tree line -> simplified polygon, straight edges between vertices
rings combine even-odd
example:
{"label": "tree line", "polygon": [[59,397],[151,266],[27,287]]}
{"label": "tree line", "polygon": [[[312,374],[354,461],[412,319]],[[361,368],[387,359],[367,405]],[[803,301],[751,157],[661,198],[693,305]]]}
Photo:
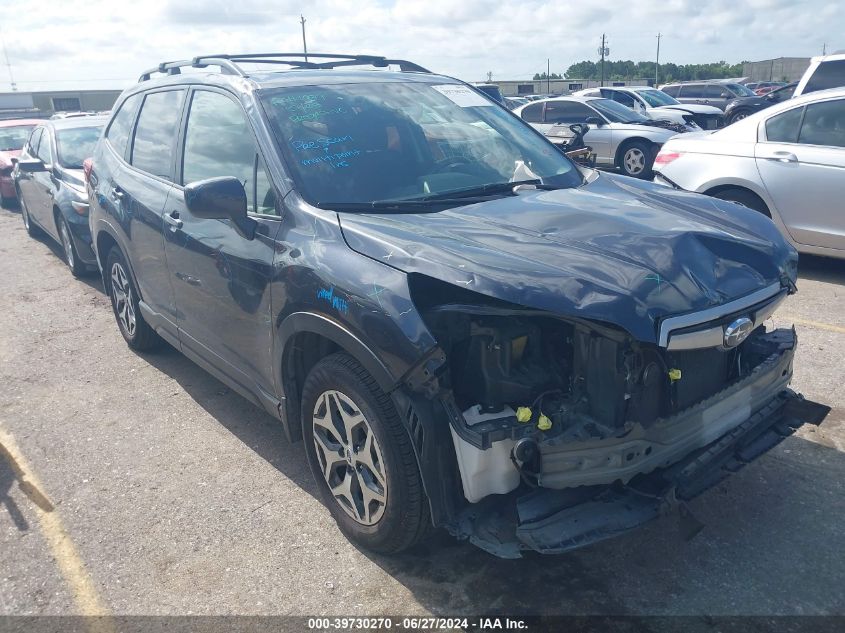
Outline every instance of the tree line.
{"label": "tree line", "polygon": [[[659,81],[664,82],[738,77],[742,75],[743,62],[735,64],[730,64],[724,61],[701,64],[675,64],[670,62],[659,64]],[[636,62],[629,60],[610,61],[605,60],[605,80],[623,80],[635,78],[651,78],[655,76],[655,61],[642,61]],[[600,80],[601,76],[601,63],[593,61],[580,61],[570,66],[562,77],[551,74],[551,78],[582,79]],[[546,79],[546,73],[535,75],[534,79]]]}

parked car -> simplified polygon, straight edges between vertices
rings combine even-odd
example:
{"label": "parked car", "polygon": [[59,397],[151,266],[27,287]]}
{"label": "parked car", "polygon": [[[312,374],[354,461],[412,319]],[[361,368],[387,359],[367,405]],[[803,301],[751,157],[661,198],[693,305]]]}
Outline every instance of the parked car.
{"label": "parked car", "polygon": [[652,164],[657,151],[664,142],[686,128],[664,126],[658,122],[634,112],[630,109],[610,99],[572,96],[534,102],[516,109],[514,113],[544,134],[554,143],[564,143],[573,135],[568,126],[578,123],[587,124],[590,128],[583,141],[595,151],[597,166],[618,168],[627,176],[648,179],[652,176]]}
{"label": "parked car", "polygon": [[733,100],[728,103],[725,109],[725,119],[727,124],[731,124],[743,119],[752,114],[788,99],[792,98],[796,87],[798,83],[792,83],[771,92],[763,96],[741,97]]}
{"label": "parked car", "polygon": [[696,134],[676,138],[665,144],[656,161],[657,180],[688,190],[738,202],[771,218],[800,252],[845,258],[845,215],[842,211],[845,177],[845,88],[810,93],[785,101],[748,117],[724,129],[708,135]]}
{"label": "parked car", "polygon": [[92,249],[88,218],[89,205],[83,177],[83,161],[93,155],[94,146],[106,121],[104,117],[85,116],[43,121],[35,128],[17,160],[13,175],[24,225],[30,236],[35,236],[42,231],[62,245],[67,265],[73,274],[79,276],[96,267],[96,260]]}
{"label": "parked car", "polygon": [[838,51],[830,55],[813,57],[807,70],[799,81],[795,91],[795,97],[811,92],[845,86],[845,51]]}
{"label": "parked car", "polygon": [[611,99],[620,103],[643,115],[656,120],[667,120],[684,125],[693,125],[701,129],[716,129],[722,125],[723,114],[720,109],[712,106],[688,103],[682,104],[664,92],[648,86],[627,86],[617,87],[592,88],[574,93],[575,96],[601,97]]}
{"label": "parked car", "polygon": [[9,120],[0,120],[0,205],[10,205],[18,201],[12,176],[14,161],[19,155],[22,148],[26,142],[35,126],[42,122],[37,119],[13,119]]}
{"label": "parked car", "polygon": [[[290,440],[301,439],[322,498],[344,534],[363,547],[386,553],[401,552],[437,525],[500,556],[513,557],[525,549],[558,553],[619,534],[682,504],[774,444],[803,418],[801,401],[788,390],[796,338],[791,328],[767,333],[763,323],[795,285],[797,255],[769,220],[740,206],[576,166],[532,128],[461,81],[425,71],[411,62],[363,56],[308,55],[317,68],[301,67],[301,55],[203,57],[158,65],[122,94],[90,164],[88,183],[95,250],[119,329],[131,349],[146,350],[165,340],[282,422]],[[293,63],[292,70],[247,72],[242,62]],[[362,72],[352,64],[400,67],[403,71]],[[221,72],[175,74],[188,64]]]}
{"label": "parked car", "polygon": [[504,105],[504,98],[499,87],[494,84],[472,84],[476,89],[499,103]]}
{"label": "parked car", "polygon": [[724,111],[727,103],[736,98],[755,96],[753,91],[738,83],[728,83],[717,81],[704,81],[700,82],[690,82],[661,85],[660,90],[684,104],[701,104],[716,107]]}
{"label": "parked car", "polygon": [[787,85],[787,82],[775,81],[766,81],[760,82],[753,88],[748,85],[745,86],[748,87],[756,94],[759,95],[764,95],[769,93],[782,87]]}

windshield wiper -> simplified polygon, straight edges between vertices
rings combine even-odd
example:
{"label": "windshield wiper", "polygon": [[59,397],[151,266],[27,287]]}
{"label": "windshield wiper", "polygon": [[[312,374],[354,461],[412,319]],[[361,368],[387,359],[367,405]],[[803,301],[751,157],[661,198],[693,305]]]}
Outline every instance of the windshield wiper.
{"label": "windshield wiper", "polygon": [[491,183],[479,186],[464,189],[452,190],[436,194],[432,194],[417,198],[413,198],[414,201],[424,201],[439,200],[451,198],[476,197],[481,197],[505,193],[514,193],[514,188],[522,185],[531,186],[541,190],[555,190],[562,187],[552,185],[544,184],[538,179],[527,180],[497,183]]}

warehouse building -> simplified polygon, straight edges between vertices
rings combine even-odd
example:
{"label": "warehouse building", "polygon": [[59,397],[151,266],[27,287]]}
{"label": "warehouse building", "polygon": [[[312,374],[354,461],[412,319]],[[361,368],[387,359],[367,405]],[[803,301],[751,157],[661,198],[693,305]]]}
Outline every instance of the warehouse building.
{"label": "warehouse building", "polygon": [[48,117],[57,112],[92,111],[109,111],[117,98],[121,94],[121,90],[88,90],[72,91],[11,92],[0,93],[0,119],[18,118],[23,116]]}
{"label": "warehouse building", "polygon": [[749,82],[770,81],[779,81],[794,82],[799,80],[810,65],[810,57],[782,57],[780,58],[743,63],[743,74]]}
{"label": "warehouse building", "polygon": [[[601,86],[599,80],[574,79],[553,80],[506,80],[489,82],[498,86],[505,97],[541,94],[568,94],[579,90]],[[653,78],[649,79],[644,78],[638,79],[634,78],[626,81],[617,81],[605,80],[605,86],[646,85],[653,85]]]}

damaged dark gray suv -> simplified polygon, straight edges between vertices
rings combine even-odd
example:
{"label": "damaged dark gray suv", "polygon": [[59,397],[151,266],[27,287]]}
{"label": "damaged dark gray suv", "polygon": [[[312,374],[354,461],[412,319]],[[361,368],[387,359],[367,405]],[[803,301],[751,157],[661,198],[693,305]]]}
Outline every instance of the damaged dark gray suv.
{"label": "damaged dark gray suv", "polygon": [[[91,228],[98,261],[120,330],[130,347],[144,351],[164,340],[281,421],[290,439],[302,442],[325,503],[348,538],[377,552],[399,552],[417,542],[433,524],[503,557],[523,551],[561,552],[620,533],[677,507],[777,443],[804,421],[804,404],[788,387],[796,342],[794,330],[767,330],[765,323],[785,296],[795,291],[797,255],[767,217],[735,204],[577,167],[535,130],[465,83],[429,72],[410,62],[371,56],[210,55],[159,65],[121,96],[87,171]],[[183,67],[212,68],[215,72],[180,74]]]}

